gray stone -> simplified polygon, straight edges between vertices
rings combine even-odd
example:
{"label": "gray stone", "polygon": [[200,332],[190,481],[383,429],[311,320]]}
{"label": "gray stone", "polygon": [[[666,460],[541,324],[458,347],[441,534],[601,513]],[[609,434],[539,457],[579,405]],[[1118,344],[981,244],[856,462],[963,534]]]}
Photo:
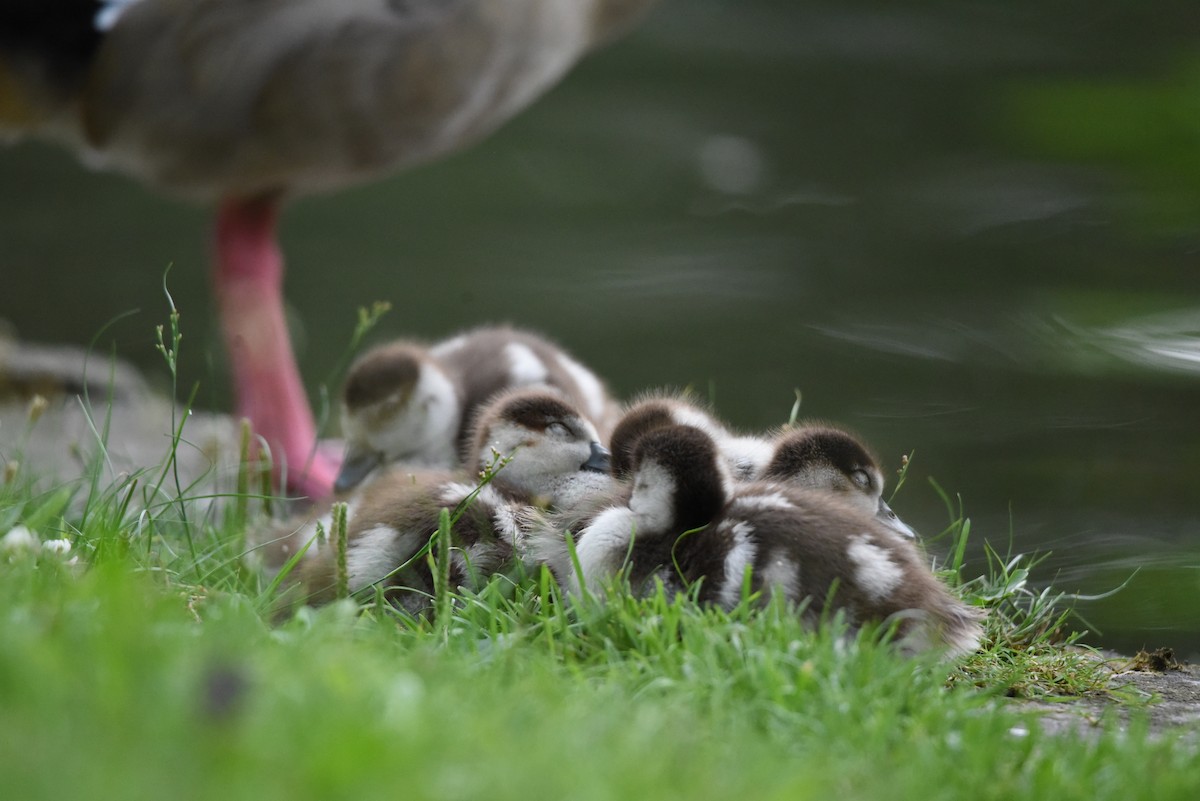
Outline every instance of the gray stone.
{"label": "gray stone", "polygon": [[[143,378],[130,364],[91,355],[79,348],[33,345],[0,338],[0,459],[8,477],[18,472],[48,485],[74,482],[89,474],[89,468],[95,467],[101,488],[121,481],[138,472],[154,483],[174,450],[180,485],[188,489],[187,496],[210,496],[235,489],[240,453],[240,425],[229,416],[195,411],[187,417],[177,448],[172,441],[184,411],[181,406],[149,391]],[[174,491],[175,472],[172,468],[169,484]]]}

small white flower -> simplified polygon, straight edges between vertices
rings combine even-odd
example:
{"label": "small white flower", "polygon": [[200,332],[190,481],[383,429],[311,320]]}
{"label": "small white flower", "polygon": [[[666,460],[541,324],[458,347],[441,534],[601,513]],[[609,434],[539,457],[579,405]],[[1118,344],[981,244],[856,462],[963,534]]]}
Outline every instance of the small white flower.
{"label": "small white flower", "polygon": [[55,554],[64,555],[68,554],[72,549],[71,543],[67,538],[49,540],[42,543],[42,548]]}
{"label": "small white flower", "polygon": [[37,536],[25,526],[19,525],[13,528],[0,539],[0,551],[12,552],[19,550],[30,550],[36,552],[40,550],[41,544]]}

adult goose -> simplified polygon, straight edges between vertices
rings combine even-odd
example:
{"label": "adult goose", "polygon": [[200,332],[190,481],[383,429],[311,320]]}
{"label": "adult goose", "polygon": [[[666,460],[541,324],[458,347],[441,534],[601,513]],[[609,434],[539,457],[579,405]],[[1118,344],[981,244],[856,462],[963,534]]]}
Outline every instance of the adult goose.
{"label": "adult goose", "polygon": [[237,414],[247,417],[287,469],[294,489],[314,497],[329,496],[337,468],[336,459],[315,450],[315,428],[284,323],[282,299],[283,258],[277,242],[277,220],[283,199],[354,184],[447,154],[484,137],[554,84],[582,55],[630,26],[655,0],[5,0],[0,5],[0,138],[29,134],[63,142],[92,164],[123,171],[162,191],[216,204],[214,285],[224,338],[232,364]]}

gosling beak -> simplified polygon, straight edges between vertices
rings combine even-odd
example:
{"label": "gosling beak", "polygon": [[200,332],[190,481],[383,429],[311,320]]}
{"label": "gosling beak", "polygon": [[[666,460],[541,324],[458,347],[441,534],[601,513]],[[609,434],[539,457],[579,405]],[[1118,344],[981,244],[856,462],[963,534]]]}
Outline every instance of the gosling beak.
{"label": "gosling beak", "polygon": [[611,467],[611,453],[598,442],[594,441],[590,445],[591,448],[588,460],[581,465],[581,470],[608,473]]}
{"label": "gosling beak", "polygon": [[916,540],[918,536],[916,531],[901,520],[885,501],[880,498],[877,514],[877,518],[885,525],[903,537],[910,540]]}
{"label": "gosling beak", "polygon": [[382,454],[378,452],[357,450],[354,446],[347,446],[345,457],[334,483],[334,490],[338,493],[344,493],[360,484],[383,460]]}

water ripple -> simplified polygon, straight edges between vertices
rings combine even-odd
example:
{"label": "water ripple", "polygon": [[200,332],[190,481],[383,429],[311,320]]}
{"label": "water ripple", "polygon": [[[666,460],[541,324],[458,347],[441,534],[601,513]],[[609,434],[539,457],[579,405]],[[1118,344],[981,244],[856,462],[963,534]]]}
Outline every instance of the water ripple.
{"label": "water ripple", "polygon": [[1200,374],[1200,307],[1139,317],[1115,326],[1101,327],[1085,327],[1062,322],[1063,326],[1072,334],[1081,345],[1096,348],[1111,356],[1138,367],[1194,375]]}

